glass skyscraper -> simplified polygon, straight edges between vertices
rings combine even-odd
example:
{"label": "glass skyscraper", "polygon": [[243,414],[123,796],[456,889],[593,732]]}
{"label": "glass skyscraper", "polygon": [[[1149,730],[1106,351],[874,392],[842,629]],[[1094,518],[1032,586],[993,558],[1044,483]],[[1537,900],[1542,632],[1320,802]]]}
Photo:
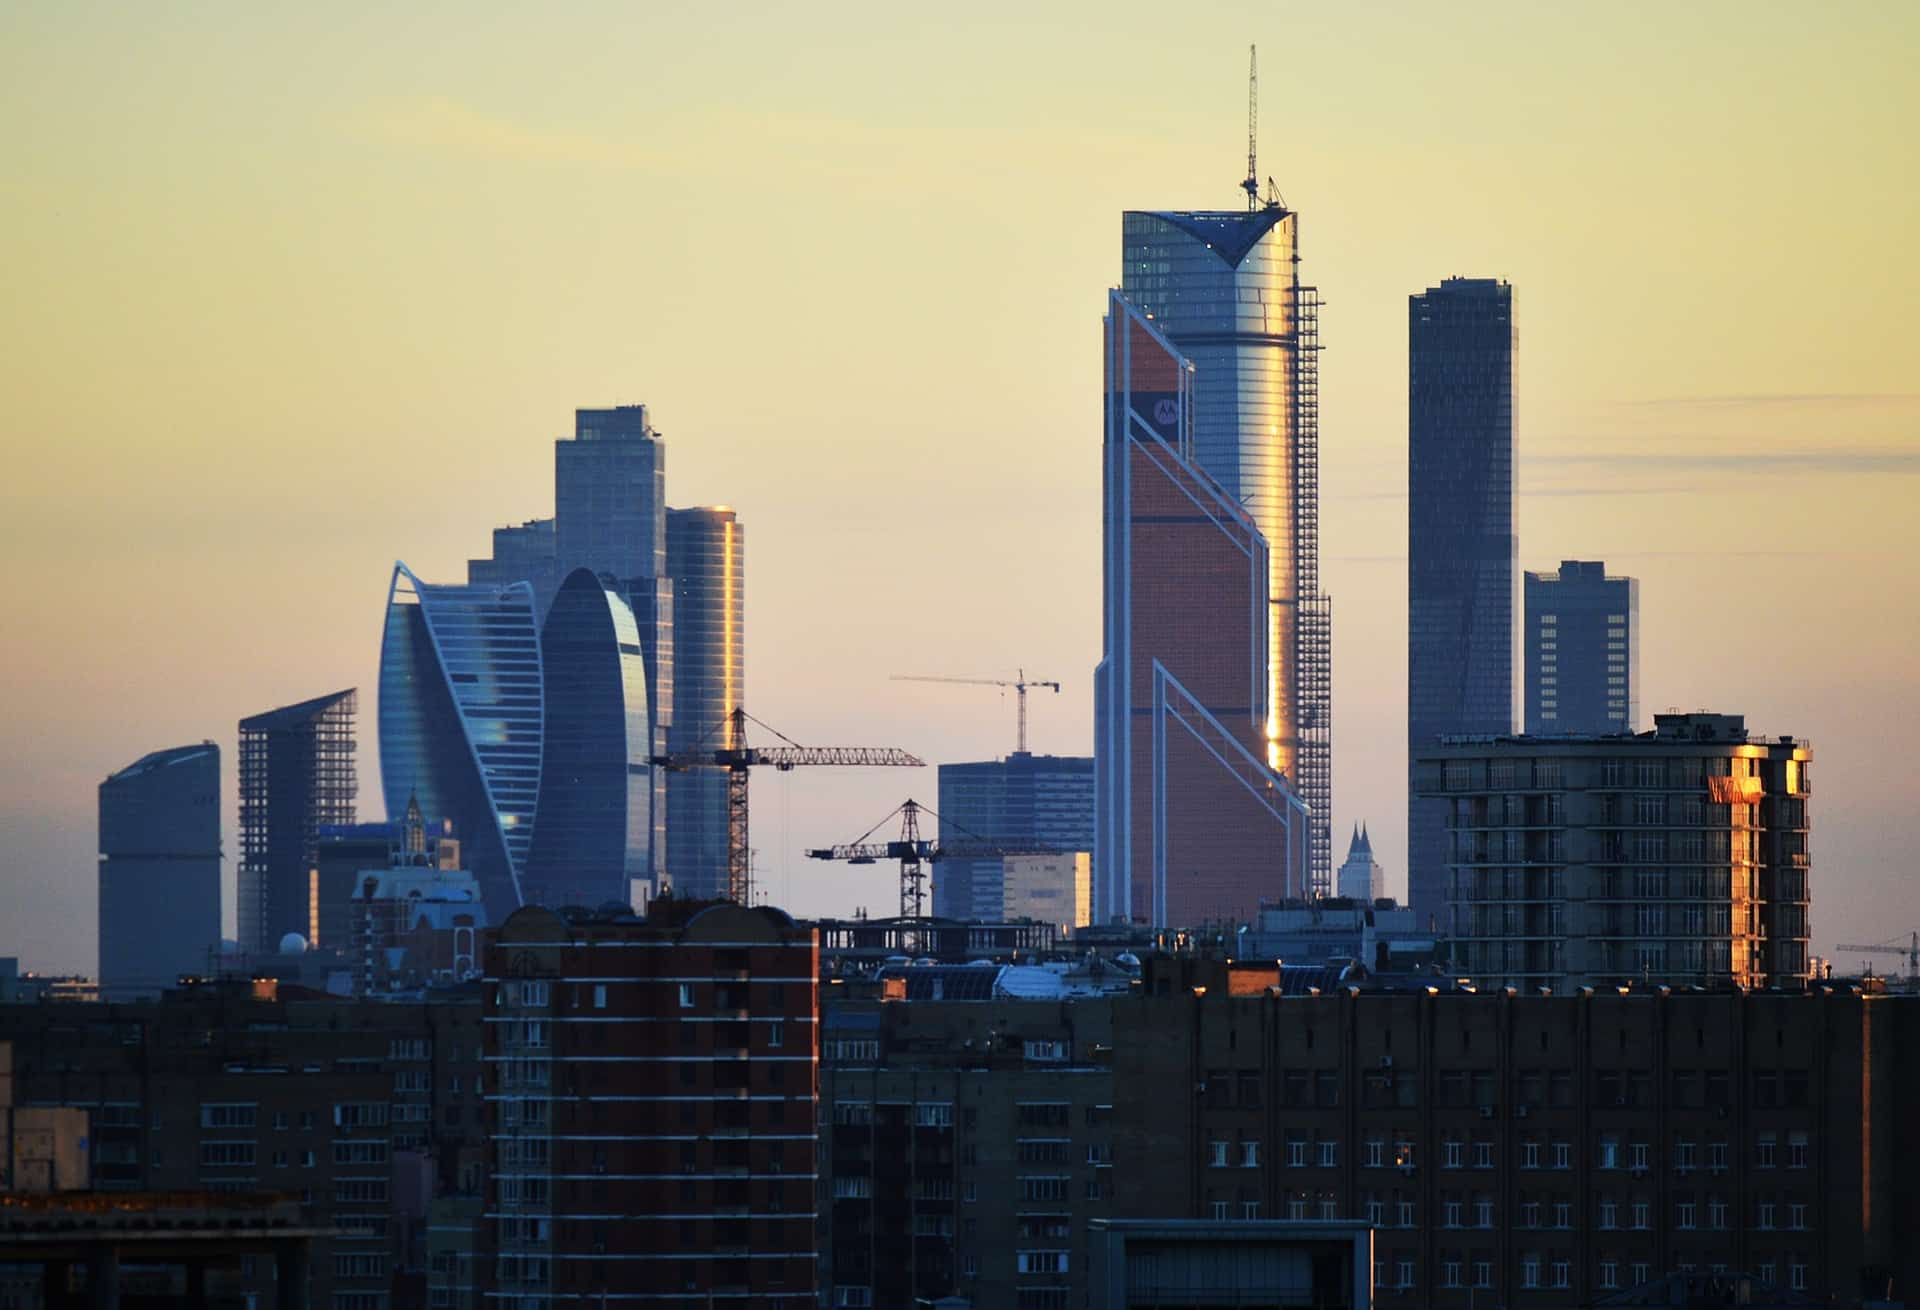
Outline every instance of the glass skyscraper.
{"label": "glass skyscraper", "polygon": [[102,1000],[122,1001],[156,997],[182,974],[206,972],[209,952],[221,939],[221,807],[219,747],[210,742],[150,753],[104,780],[99,786],[99,834],[98,971]]}
{"label": "glass skyscraper", "polygon": [[236,878],[238,939],[243,950],[272,954],[286,935],[294,932],[311,941],[317,929],[311,879],[321,826],[354,823],[357,792],[355,725],[357,692],[349,689],[243,719],[239,724],[239,808],[241,856]]}
{"label": "glass skyscraper", "polygon": [[1408,733],[1409,757],[1408,902],[1421,926],[1446,915],[1447,801],[1413,794],[1412,762],[1445,734],[1511,734],[1513,727],[1513,662],[1516,549],[1513,509],[1513,359],[1516,340],[1510,286],[1497,280],[1452,278],[1409,299],[1409,568]]}
{"label": "glass skyscraper", "polygon": [[[673,752],[713,749],[725,744],[725,723],[745,695],[744,590],[744,529],[733,510],[722,506],[667,510],[667,565],[672,587],[673,709],[667,739]],[[727,770],[694,766],[667,775],[667,869],[681,895],[710,897],[726,895],[728,852]]]}
{"label": "glass skyscraper", "polygon": [[1284,773],[1311,810],[1310,887],[1321,894],[1331,892],[1331,606],[1319,586],[1317,485],[1318,409],[1318,291],[1299,284],[1298,215],[1276,203],[1245,211],[1127,212],[1123,217],[1123,292],[1193,365],[1191,457],[1244,510],[1267,544],[1268,603],[1262,751],[1269,766]]}
{"label": "glass skyscraper", "polygon": [[[938,767],[939,836],[942,841],[1001,840],[1032,843],[1032,851],[1091,852],[1094,844],[1095,814],[1094,761],[1091,757],[1066,757],[1017,752],[999,760],[943,764]],[[1003,866],[1000,858],[943,858],[933,865],[933,914],[950,919],[997,921],[1005,917]]]}
{"label": "glass skyscraper", "polygon": [[403,564],[396,564],[390,590],[381,660],[378,716],[383,790],[388,815],[404,814],[414,795],[430,827],[450,820],[468,866],[480,883],[491,922],[500,922],[522,902],[522,884],[533,837],[541,774],[545,702],[539,631],[533,587],[525,581],[503,586],[424,584]]}
{"label": "glass skyscraper", "polygon": [[1557,572],[1524,574],[1524,727],[1529,735],[1632,733],[1639,721],[1639,637],[1638,580],[1627,576],[1608,576],[1603,561],[1563,561]]}
{"label": "glass skyscraper", "polygon": [[560,584],[542,630],[541,659],[545,709],[537,817],[521,890],[524,903],[550,906],[632,904],[632,881],[648,877],[651,834],[652,746],[645,673],[637,627],[627,601],[587,569],[577,569]]}
{"label": "glass skyscraper", "polygon": [[1249,510],[1196,461],[1196,371],[1155,323],[1117,291],[1110,294],[1104,339],[1103,659],[1096,673],[1094,923],[1127,922],[1178,928],[1249,918],[1263,899],[1303,895],[1306,886],[1309,819],[1304,804],[1270,764],[1272,585],[1267,544]]}

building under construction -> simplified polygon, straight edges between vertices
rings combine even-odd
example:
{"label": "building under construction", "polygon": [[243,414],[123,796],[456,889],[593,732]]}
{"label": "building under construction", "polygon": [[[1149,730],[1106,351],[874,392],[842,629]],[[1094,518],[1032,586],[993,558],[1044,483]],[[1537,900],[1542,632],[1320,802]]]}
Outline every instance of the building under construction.
{"label": "building under construction", "polygon": [[273,953],[285,935],[294,932],[311,941],[317,935],[317,897],[311,885],[321,826],[354,823],[357,788],[355,726],[357,691],[349,689],[244,719],[239,724],[239,764],[241,859],[237,877],[238,935],[242,948],[253,953]]}

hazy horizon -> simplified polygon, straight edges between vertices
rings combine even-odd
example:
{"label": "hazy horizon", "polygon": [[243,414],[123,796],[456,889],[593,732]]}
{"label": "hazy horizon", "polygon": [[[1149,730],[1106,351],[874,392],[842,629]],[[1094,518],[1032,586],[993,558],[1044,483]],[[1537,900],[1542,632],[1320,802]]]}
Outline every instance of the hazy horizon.
{"label": "hazy horizon", "polygon": [[[1406,297],[1453,275],[1504,277],[1515,287],[1519,567],[1594,558],[1642,580],[1641,713],[1708,707],[1814,743],[1812,945],[1884,941],[1920,925],[1920,892],[1896,830],[1902,770],[1881,749],[1920,721],[1915,668],[1920,412],[1911,316],[1920,281],[1903,239],[1920,224],[1910,52],[1920,47],[1920,7],[1372,6],[1292,12],[1263,5],[976,7],[946,24],[878,3],[701,14],[582,3],[553,12],[199,5],[15,7],[0,19],[0,229],[10,250],[0,360],[12,475],[6,483],[0,951],[39,971],[94,971],[97,784],[148,751],[211,737],[223,748],[228,923],[232,918],[234,724],[244,716],[350,685],[361,689],[360,813],[380,818],[375,708],[381,611],[395,558],[433,582],[461,581],[494,527],[552,513],[552,447],[578,408],[645,402],[666,440],[669,505],[730,504],[747,528],[747,708],[801,743],[900,745],[933,763],[1004,755],[1014,740],[1010,694],[888,681],[891,673],[1060,679],[1030,702],[1034,751],[1089,754],[1100,614],[1099,315],[1118,273],[1122,209],[1239,207],[1249,42],[1260,45],[1261,166],[1301,216],[1302,278],[1322,290],[1321,561],[1334,606],[1334,859],[1364,820],[1396,896],[1405,890]],[[851,840],[908,796],[935,801],[933,771],[811,770],[755,778],[752,837],[770,898],[802,914],[891,913],[894,871],[806,862],[802,849]]]}

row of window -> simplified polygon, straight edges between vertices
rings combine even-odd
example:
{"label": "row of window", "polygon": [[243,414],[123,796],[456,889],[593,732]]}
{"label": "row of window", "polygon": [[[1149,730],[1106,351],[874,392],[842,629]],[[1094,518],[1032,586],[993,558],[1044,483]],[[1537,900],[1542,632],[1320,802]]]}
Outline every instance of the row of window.
{"label": "row of window", "polygon": [[[1519,1278],[1521,1287],[1565,1289],[1571,1287],[1571,1261],[1564,1258],[1544,1258],[1540,1253],[1524,1252],[1520,1259]],[[1450,1254],[1441,1259],[1441,1287],[1445,1289],[1489,1289],[1493,1287],[1493,1261],[1485,1259],[1468,1260]],[[1373,1270],[1376,1290],[1410,1292],[1417,1289],[1417,1261],[1411,1258],[1375,1260]],[[1595,1264],[1595,1282],[1602,1291],[1621,1290],[1622,1263],[1614,1257],[1602,1257]],[[1802,1293],[1808,1289],[1808,1264],[1797,1255],[1787,1260],[1788,1288]],[[1778,1287],[1778,1262],[1768,1259],[1752,1266],[1755,1277],[1763,1289]],[[1626,1266],[1629,1287],[1643,1286],[1652,1279],[1652,1267],[1647,1262],[1632,1262]],[[1677,1270],[1684,1275],[1698,1272],[1693,1264],[1682,1261]],[[1712,1273],[1727,1274],[1725,1265],[1715,1265]]]}

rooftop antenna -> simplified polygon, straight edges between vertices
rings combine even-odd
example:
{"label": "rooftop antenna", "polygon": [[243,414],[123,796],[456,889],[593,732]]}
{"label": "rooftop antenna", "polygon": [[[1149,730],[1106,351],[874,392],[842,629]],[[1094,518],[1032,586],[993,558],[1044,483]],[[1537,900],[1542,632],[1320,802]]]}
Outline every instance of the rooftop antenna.
{"label": "rooftop antenna", "polygon": [[1256,155],[1257,151],[1257,46],[1249,45],[1249,70],[1247,175],[1241,186],[1246,193],[1249,212],[1258,209],[1260,202],[1260,186],[1257,171]]}

